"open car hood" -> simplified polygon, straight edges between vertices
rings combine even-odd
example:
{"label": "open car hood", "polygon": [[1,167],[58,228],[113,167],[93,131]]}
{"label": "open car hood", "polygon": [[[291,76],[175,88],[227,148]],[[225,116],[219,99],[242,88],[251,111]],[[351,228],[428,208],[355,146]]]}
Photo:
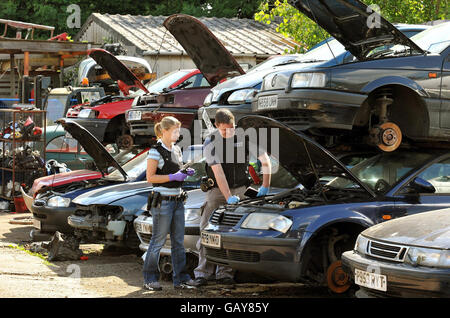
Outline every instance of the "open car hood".
{"label": "open car hood", "polygon": [[109,52],[103,49],[92,49],[88,52],[90,57],[94,59],[101,67],[107,71],[112,80],[117,81],[121,81],[127,86],[124,93],[127,93],[130,87],[136,87],[143,90],[144,92],[148,93],[147,89],[130,69],[113,55]]}
{"label": "open car hood", "polygon": [[375,48],[384,45],[404,45],[420,53],[425,53],[421,48],[381,16],[376,13],[361,2],[357,0],[289,0],[292,5],[315,22],[343,44],[345,48],[353,54],[359,61],[363,61],[367,59],[367,55]]}
{"label": "open car hood", "polygon": [[245,74],[243,70],[231,54],[204,24],[197,19],[191,16],[180,14],[176,14],[168,17],[163,23],[166,28],[177,40],[194,62],[197,67],[202,73],[211,86],[215,86],[219,81],[225,78]]}
{"label": "open car hood", "polygon": [[[318,183],[320,178],[327,176],[345,177],[357,184],[371,196],[375,197],[374,192],[347,169],[346,166],[328,151],[316,142],[302,133],[296,132],[287,126],[273,119],[267,117],[256,115],[249,115],[240,119],[237,125],[245,130],[251,128],[256,129],[256,135],[260,135],[259,128],[267,129],[267,152],[277,159],[282,166],[307,189],[311,189]],[[275,137],[278,131],[278,138]]]}
{"label": "open car hood", "polygon": [[77,123],[65,118],[62,118],[56,121],[56,123],[61,124],[65,130],[71,134],[80,144],[84,148],[88,155],[92,157],[96,166],[103,175],[107,175],[109,167],[113,167],[119,170],[123,176],[125,181],[128,179],[128,175],[122,168],[120,165],[97,139],[87,130],[81,126]]}

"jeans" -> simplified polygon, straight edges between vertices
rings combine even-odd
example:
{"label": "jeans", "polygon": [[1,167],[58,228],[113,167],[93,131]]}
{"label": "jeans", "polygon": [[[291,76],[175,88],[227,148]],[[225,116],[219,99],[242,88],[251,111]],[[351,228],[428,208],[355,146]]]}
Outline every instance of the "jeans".
{"label": "jeans", "polygon": [[173,201],[163,200],[159,208],[156,207],[151,209],[153,224],[152,235],[144,263],[143,271],[144,277],[144,283],[149,283],[159,281],[160,275],[159,265],[160,251],[166,241],[168,233],[170,234],[171,244],[171,253],[173,272],[173,284],[176,286],[191,279],[190,275],[185,271],[186,261],[186,257],[184,245],[185,224],[184,205],[183,201]]}

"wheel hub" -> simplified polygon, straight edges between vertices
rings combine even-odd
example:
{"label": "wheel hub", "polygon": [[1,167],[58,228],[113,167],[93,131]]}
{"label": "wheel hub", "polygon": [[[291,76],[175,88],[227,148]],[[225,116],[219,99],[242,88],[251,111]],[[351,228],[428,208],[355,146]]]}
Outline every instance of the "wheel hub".
{"label": "wheel hub", "polygon": [[333,262],[329,267],[327,271],[327,283],[330,290],[336,293],[343,293],[347,291],[351,286],[350,277],[344,271],[342,267],[342,261],[338,260],[340,261]]}
{"label": "wheel hub", "polygon": [[130,135],[123,135],[117,138],[117,145],[119,148],[120,149],[130,149],[133,145],[133,137]]}

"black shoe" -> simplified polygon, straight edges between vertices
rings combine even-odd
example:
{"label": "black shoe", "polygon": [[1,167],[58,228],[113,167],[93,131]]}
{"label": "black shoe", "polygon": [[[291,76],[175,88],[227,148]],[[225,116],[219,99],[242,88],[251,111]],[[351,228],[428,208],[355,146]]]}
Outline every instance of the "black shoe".
{"label": "black shoe", "polygon": [[223,277],[225,278],[217,279],[216,278],[216,283],[218,284],[227,285],[231,285],[235,284],[235,280],[234,282],[233,278],[229,277]]}
{"label": "black shoe", "polygon": [[193,280],[190,280],[185,283],[186,285],[194,287],[199,287],[207,285],[207,281],[206,279],[202,277],[199,277]]}

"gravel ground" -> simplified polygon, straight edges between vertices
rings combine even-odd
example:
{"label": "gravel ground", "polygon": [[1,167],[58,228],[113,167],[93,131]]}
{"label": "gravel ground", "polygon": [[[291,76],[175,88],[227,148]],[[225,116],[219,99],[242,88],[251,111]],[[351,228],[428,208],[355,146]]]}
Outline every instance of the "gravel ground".
{"label": "gravel ground", "polygon": [[0,211],[0,298],[9,297],[13,298],[18,297],[56,298],[103,297],[152,298],[207,298],[214,297],[245,298],[288,297],[327,298],[332,297],[324,288],[313,288],[300,284],[285,283],[271,284],[261,284],[253,283],[237,284],[231,287],[223,285],[212,284],[200,289],[190,290],[174,290],[170,282],[162,282],[163,290],[158,292],[145,291],[142,287],[142,262],[139,256],[123,250],[104,249],[104,245],[100,244],[81,245],[81,249],[88,260],[47,262],[44,257],[30,253],[22,247],[32,242],[29,236],[32,226],[26,225],[10,224],[9,221],[17,217],[27,216],[30,214],[11,214]]}

